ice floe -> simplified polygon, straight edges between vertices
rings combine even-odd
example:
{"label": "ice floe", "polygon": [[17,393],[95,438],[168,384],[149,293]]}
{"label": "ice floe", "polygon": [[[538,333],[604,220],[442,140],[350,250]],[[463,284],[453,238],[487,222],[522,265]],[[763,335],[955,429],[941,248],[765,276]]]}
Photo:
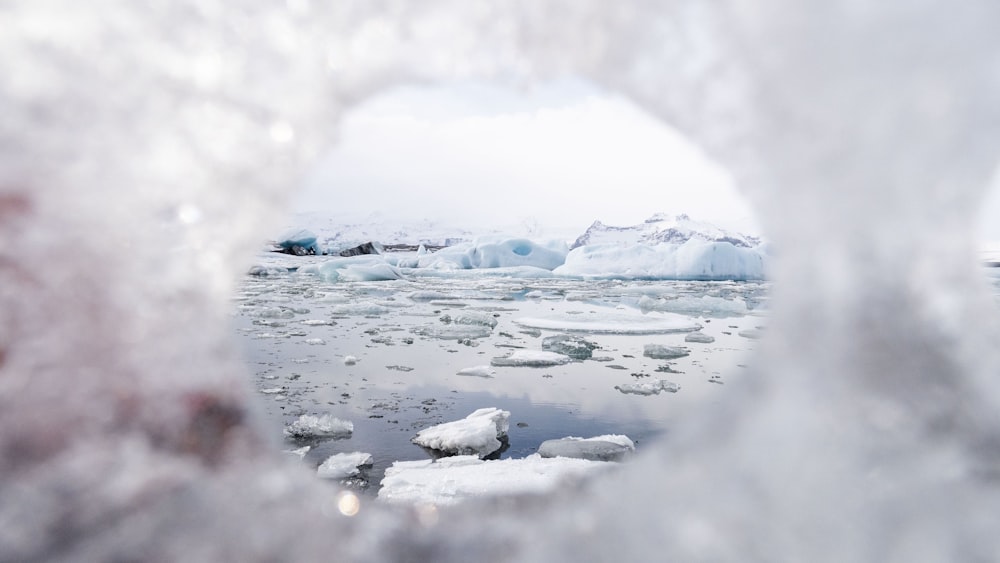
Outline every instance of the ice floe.
{"label": "ice floe", "polygon": [[569,437],[560,439],[546,440],[538,447],[538,454],[544,458],[561,457],[599,461],[621,461],[635,451],[634,441],[623,435],[603,435],[590,438]]}
{"label": "ice floe", "polygon": [[723,318],[746,315],[749,311],[745,301],[739,298],[728,299],[707,295],[698,297],[688,296],[682,296],[670,298],[653,298],[644,294],[639,300],[638,305],[643,312],[654,311],[670,312],[700,316]]}
{"label": "ice floe", "polygon": [[599,334],[623,334],[633,335],[696,331],[702,329],[701,325],[686,316],[670,313],[634,315],[605,314],[598,318],[582,318],[568,315],[553,317],[523,317],[515,319],[515,323],[523,327],[568,332],[577,332]]}
{"label": "ice floe", "polygon": [[474,454],[484,458],[502,447],[501,439],[505,439],[508,431],[510,412],[496,408],[483,408],[475,411],[464,419],[433,426],[420,431],[411,441],[416,444],[427,448],[449,454],[459,455]]}
{"label": "ice floe", "polygon": [[694,343],[713,343],[716,339],[712,336],[699,331],[690,333],[685,336],[685,342]]}
{"label": "ice floe", "polygon": [[353,423],[328,415],[306,415],[301,416],[291,424],[284,429],[284,435],[296,439],[349,437],[353,432]]}
{"label": "ice floe", "polygon": [[378,255],[359,255],[349,257],[329,259],[319,264],[310,265],[300,268],[298,272],[314,274],[326,281],[331,283],[351,281],[355,282],[368,281],[385,281],[403,279],[402,272],[395,266],[388,262],[385,257]]}
{"label": "ice floe", "polygon": [[687,356],[691,353],[687,348],[675,346],[669,346],[654,344],[645,344],[643,351],[643,356],[655,359],[662,359],[666,360],[679,358]]}
{"label": "ice floe", "polygon": [[341,453],[335,454],[327,458],[317,469],[317,476],[321,478],[332,479],[342,479],[354,476],[360,474],[361,467],[373,465],[373,458],[371,454],[359,452],[354,452],[350,453]]}
{"label": "ice floe", "polygon": [[542,346],[543,350],[549,351],[565,355],[578,360],[585,360],[591,358],[594,350],[598,348],[597,344],[575,335],[555,335],[547,337],[542,340]]}
{"label": "ice floe", "polygon": [[554,274],[599,279],[665,279],[688,280],[756,280],[764,278],[765,254],[762,247],[752,248],[737,247],[728,242],[719,242],[691,239],[681,244],[641,244],[625,247],[615,244],[608,244],[581,246],[570,251],[563,265],[553,269]]}
{"label": "ice floe", "polygon": [[570,362],[574,359],[563,354],[547,351],[523,350],[516,350],[507,356],[495,358],[491,360],[491,365],[499,367],[545,367],[565,364]]}
{"label": "ice floe", "polygon": [[456,374],[463,376],[474,376],[487,378],[494,376],[496,372],[488,365],[480,365],[461,369]]}
{"label": "ice floe", "polygon": [[618,464],[563,457],[547,458],[534,454],[524,458],[484,461],[475,456],[461,456],[429,460],[397,462],[387,469],[378,494],[378,499],[392,503],[450,505],[474,498],[544,493],[555,488],[561,483],[610,470]]}
{"label": "ice floe", "polygon": [[624,394],[649,395],[659,394],[664,391],[672,393],[676,393],[681,388],[678,384],[662,379],[658,379],[653,381],[632,383],[617,385],[614,388]]}

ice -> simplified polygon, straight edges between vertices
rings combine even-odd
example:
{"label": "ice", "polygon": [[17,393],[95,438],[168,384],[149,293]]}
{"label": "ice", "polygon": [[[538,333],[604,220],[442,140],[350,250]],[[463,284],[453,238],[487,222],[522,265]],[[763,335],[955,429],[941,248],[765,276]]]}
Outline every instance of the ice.
{"label": "ice", "polygon": [[431,338],[446,340],[455,340],[476,339],[488,337],[492,332],[492,328],[488,326],[478,325],[447,325],[443,326],[429,326],[417,327],[410,330],[415,334]]}
{"label": "ice", "polygon": [[576,332],[598,334],[622,334],[637,335],[696,331],[703,327],[688,317],[671,313],[643,315],[631,315],[608,313],[596,318],[582,318],[568,315],[547,318],[523,317],[513,320],[517,324],[524,327],[567,332]]}
{"label": "ice", "polygon": [[285,436],[296,439],[327,438],[340,438],[349,437],[353,432],[353,423],[345,421],[327,414],[318,416],[314,415],[304,414],[284,429]]}
{"label": "ice", "polygon": [[638,306],[643,312],[654,311],[661,311],[718,318],[741,316],[748,314],[748,309],[744,300],[738,298],[728,299],[706,295],[700,297],[682,296],[664,299],[657,299],[644,295],[639,298]]}
{"label": "ice", "polygon": [[632,440],[623,435],[603,435],[589,438],[570,437],[545,441],[538,447],[538,454],[544,458],[561,457],[599,461],[622,461],[636,450]]}
{"label": "ice", "polygon": [[614,388],[624,394],[649,395],[658,394],[663,391],[675,393],[681,389],[678,384],[662,379],[657,379],[652,381],[616,385]]}
{"label": "ice", "polygon": [[714,242],[691,239],[681,244],[636,245],[627,247],[615,245],[599,245],[581,246],[570,251],[566,258],[565,264],[553,270],[554,274],[597,279],[664,279],[687,280],[764,280],[766,256],[761,248],[739,248],[728,242]]}
{"label": "ice", "polygon": [[325,339],[319,338],[309,338],[304,340],[305,343],[311,345],[325,345],[326,343]]}
{"label": "ice", "polygon": [[320,250],[317,244],[317,235],[308,229],[292,229],[281,234],[276,241],[277,246],[287,251],[291,251],[297,254],[319,254]]}
{"label": "ice", "polygon": [[594,350],[598,348],[598,345],[581,337],[573,335],[556,335],[547,337],[542,340],[542,346],[543,350],[549,351],[565,355],[577,360],[586,360],[591,358]]}
{"label": "ice", "polygon": [[482,269],[531,267],[549,271],[564,263],[569,249],[565,241],[536,242],[526,239],[501,239],[482,238],[472,242],[448,247],[431,254],[420,256],[418,262],[419,268],[442,269]]}
{"label": "ice", "polygon": [[[236,9],[217,2],[12,0],[3,3],[0,39],[0,374],[0,551],[7,560],[317,560],[468,560],[469,554],[532,561],[672,560],[759,561],[990,561],[1000,552],[997,314],[972,248],[976,219],[996,172],[1000,122],[999,5],[994,0],[841,2],[739,1],[477,3],[435,0],[401,10],[398,3],[244,2]],[[439,514],[435,525],[411,512],[368,505],[347,517],[328,490],[284,464],[254,418],[246,372],[227,332],[230,291],[291,198],[289,194],[355,107],[402,83],[484,79],[524,88],[556,74],[575,76],[673,126],[723,167],[752,203],[776,250],[766,264],[775,287],[769,322],[745,385],[727,385],[715,409],[692,409],[662,440],[598,485],[528,503],[500,502]],[[360,189],[341,184],[338,193],[346,204],[376,206]],[[668,186],[633,205],[672,198]],[[579,192],[567,196],[567,206],[587,199]]]}
{"label": "ice", "polygon": [[354,365],[358,363],[358,358],[352,355],[348,355],[343,358],[343,362],[345,366],[350,366]]}
{"label": "ice", "polygon": [[298,459],[303,459],[308,452],[312,449],[312,446],[307,445],[302,447],[291,450],[283,450],[283,454],[284,453],[290,456],[293,456]]}
{"label": "ice", "polygon": [[571,357],[560,353],[545,351],[523,350],[516,350],[507,356],[495,358],[491,361],[491,365],[499,367],[545,367],[565,364],[574,360]]}
{"label": "ice", "polygon": [[299,272],[315,274],[329,283],[346,282],[377,281],[387,281],[403,279],[403,274],[398,268],[390,263],[384,256],[376,255],[360,255],[349,257],[330,259],[322,263],[301,268]]}
{"label": "ice", "polygon": [[643,351],[643,355],[650,358],[657,359],[662,359],[666,360],[684,357],[689,355],[690,351],[684,347],[657,345],[659,344],[645,344]]}
{"label": "ice", "polygon": [[458,371],[456,375],[468,376],[487,377],[492,377],[497,373],[488,365],[479,365],[474,367],[463,368]]}
{"label": "ice", "polygon": [[711,343],[715,342],[715,338],[713,336],[700,332],[690,332],[685,337],[685,342],[696,343]]}
{"label": "ice", "polygon": [[380,500],[391,503],[446,506],[477,498],[490,497],[506,497],[523,494],[538,494],[553,490],[561,484],[586,477],[600,475],[614,468],[616,464],[563,457],[547,458],[534,454],[525,458],[484,461],[475,456],[462,456],[423,461],[397,462],[387,469],[378,494]]}
{"label": "ice", "polygon": [[359,475],[363,466],[370,466],[373,462],[373,458],[371,454],[359,452],[351,453],[339,453],[329,456],[317,469],[317,476],[321,478],[330,479],[343,479],[357,475]]}
{"label": "ice", "polygon": [[495,328],[498,323],[497,319],[492,314],[488,313],[472,311],[464,311],[457,313],[451,313],[443,316],[439,319],[445,323],[453,323],[463,325],[477,325],[486,326],[490,328]]}
{"label": "ice", "polygon": [[370,315],[375,316],[387,313],[392,310],[383,304],[372,301],[360,301],[355,303],[335,305],[330,308],[331,314],[338,316],[363,316]]}
{"label": "ice", "polygon": [[510,412],[495,408],[483,408],[475,411],[464,419],[438,425],[422,430],[412,439],[413,443],[434,450],[454,455],[476,454],[480,457],[485,457],[501,448],[508,431]]}

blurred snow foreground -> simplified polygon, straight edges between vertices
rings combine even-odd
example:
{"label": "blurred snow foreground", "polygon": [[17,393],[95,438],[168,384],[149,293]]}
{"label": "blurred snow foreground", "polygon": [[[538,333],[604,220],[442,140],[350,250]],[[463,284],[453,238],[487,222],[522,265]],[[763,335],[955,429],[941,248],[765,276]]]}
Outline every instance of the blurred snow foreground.
{"label": "blurred snow foreground", "polygon": [[[781,0],[630,2],[279,2],[125,1],[12,0],[0,8],[0,560],[469,560],[569,561],[588,560],[988,560],[1000,552],[1000,416],[995,314],[972,256],[973,216],[996,166],[1000,121],[1000,4],[993,0],[845,2]],[[345,110],[381,89],[407,81],[473,78],[520,84],[570,72],[629,99],[684,132],[730,169],[757,209],[775,247],[772,326],[747,386],[726,392],[725,412],[693,416],[612,476],[551,494],[449,508],[405,508],[348,499],[301,468],[289,467],[256,426],[241,367],[227,337],[226,299],[305,164],[326,146]]]}

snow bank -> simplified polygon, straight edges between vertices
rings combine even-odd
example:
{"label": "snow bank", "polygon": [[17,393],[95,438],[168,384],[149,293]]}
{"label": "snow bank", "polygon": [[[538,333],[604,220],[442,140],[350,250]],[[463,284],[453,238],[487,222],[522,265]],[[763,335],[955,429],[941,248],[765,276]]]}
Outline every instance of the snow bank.
{"label": "snow bank", "polygon": [[613,314],[603,315],[598,319],[582,318],[578,315],[573,316],[569,315],[545,318],[531,317],[523,317],[513,320],[517,324],[524,327],[567,332],[576,332],[598,334],[625,334],[634,335],[697,331],[703,327],[686,316],[675,314],[665,313],[644,315]]}
{"label": "snow bank", "polygon": [[523,350],[517,350],[504,357],[495,358],[491,361],[491,365],[499,367],[546,367],[565,364],[571,362],[572,358],[566,355],[554,352],[545,351]]}
{"label": "snow bank", "polygon": [[434,426],[420,431],[411,441],[418,445],[450,454],[474,454],[484,457],[500,449],[502,445],[501,441],[508,433],[510,412],[495,408],[484,408],[475,411],[464,419]]}
{"label": "snow bank", "polygon": [[353,431],[353,423],[336,418],[331,415],[302,415],[284,430],[284,435],[296,439],[303,439],[325,437],[349,437]]}
{"label": "snow bank", "polygon": [[626,247],[615,245],[592,245],[575,248],[567,256],[564,264],[552,270],[555,274],[588,278],[619,279],[733,280],[755,280],[764,278],[765,254],[762,247],[748,248],[739,248],[728,242],[714,242],[691,239],[682,244],[635,245]]}
{"label": "snow bank", "polygon": [[474,456],[462,456],[422,461],[397,462],[387,469],[378,494],[380,500],[395,503],[450,505],[472,498],[548,492],[569,479],[598,474],[617,466],[609,463],[562,457],[547,458],[534,454],[522,459],[510,459],[490,461],[483,461]]}
{"label": "snow bank", "polygon": [[371,454],[359,452],[341,453],[335,454],[327,458],[317,469],[317,476],[321,478],[332,479],[342,479],[353,476],[358,475],[361,467],[372,465],[373,461]]}
{"label": "snow bank", "polygon": [[634,441],[623,435],[603,435],[590,438],[569,437],[565,438],[545,441],[539,446],[538,454],[544,458],[560,457],[591,460],[592,461],[620,461],[635,451]]}
{"label": "snow bank", "polygon": [[514,239],[478,239],[470,243],[465,243],[442,249],[435,253],[422,255],[417,258],[417,266],[421,268],[444,269],[448,270],[459,269],[480,269],[503,268],[530,266],[550,271],[563,264],[569,251],[568,247],[564,241],[535,242],[527,239],[516,238]]}

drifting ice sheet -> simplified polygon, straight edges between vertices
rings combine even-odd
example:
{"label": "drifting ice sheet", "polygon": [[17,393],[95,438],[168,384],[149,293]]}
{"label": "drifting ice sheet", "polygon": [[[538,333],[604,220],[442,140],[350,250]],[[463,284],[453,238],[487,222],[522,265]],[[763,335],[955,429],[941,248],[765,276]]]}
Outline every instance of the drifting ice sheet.
{"label": "drifting ice sheet", "polygon": [[454,504],[471,498],[545,492],[554,489],[559,483],[572,478],[596,474],[617,466],[610,463],[567,458],[545,458],[535,454],[522,459],[510,459],[491,461],[483,461],[474,456],[463,456],[421,461],[397,462],[387,469],[378,494],[380,500],[395,503],[412,503],[446,505]]}
{"label": "drifting ice sheet", "polygon": [[317,476],[321,478],[332,479],[343,479],[360,474],[360,468],[364,466],[372,465],[373,461],[373,457],[368,453],[356,452],[351,453],[341,453],[335,454],[326,459],[317,469]]}
{"label": "drifting ice sheet", "polygon": [[546,440],[539,446],[538,454],[545,458],[560,457],[591,460],[592,461],[620,461],[635,451],[634,441],[623,435],[603,435],[590,438],[569,437],[555,440]]}
{"label": "drifting ice sheet", "polygon": [[473,454],[484,457],[500,449],[502,445],[500,439],[504,438],[508,433],[510,412],[494,408],[484,408],[475,411],[464,419],[434,426],[421,431],[411,440],[415,444],[445,453],[462,455]]}
{"label": "drifting ice sheet", "polygon": [[678,384],[665,380],[660,379],[649,382],[633,383],[618,385],[614,388],[624,394],[649,395],[658,394],[663,391],[675,393],[681,389]]}
{"label": "drifting ice sheet", "polygon": [[302,439],[326,437],[349,437],[353,431],[353,423],[336,418],[331,415],[316,415],[301,415],[301,416],[283,431],[286,436],[296,439]]}
{"label": "drifting ice sheet", "polygon": [[603,315],[598,319],[584,319],[569,316],[545,318],[524,317],[513,320],[517,324],[524,327],[567,332],[578,332],[598,334],[624,334],[633,335],[681,332],[692,332],[702,329],[701,325],[689,318],[678,314],[664,313],[653,315]]}
{"label": "drifting ice sheet", "polygon": [[517,350],[505,357],[494,358],[491,362],[492,366],[503,367],[545,367],[570,363],[573,359],[568,356],[554,352],[526,350]]}

